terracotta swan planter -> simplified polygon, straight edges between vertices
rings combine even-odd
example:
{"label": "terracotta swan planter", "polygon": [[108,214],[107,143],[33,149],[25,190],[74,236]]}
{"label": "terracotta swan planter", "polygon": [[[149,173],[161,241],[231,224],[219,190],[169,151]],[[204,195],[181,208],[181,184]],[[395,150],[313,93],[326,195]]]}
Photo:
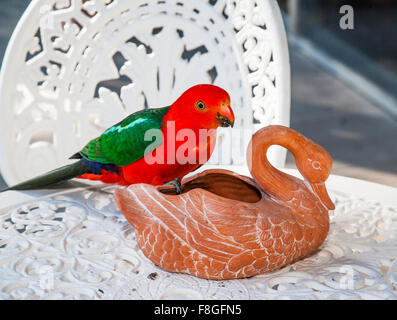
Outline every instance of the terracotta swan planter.
{"label": "terracotta swan planter", "polygon": [[[201,278],[222,280],[248,277],[272,271],[303,258],[312,253],[324,242],[329,230],[329,210],[333,210],[334,206],[327,193],[324,183],[331,171],[332,158],[322,147],[293,130],[283,126],[269,126],[260,130],[252,137],[247,154],[249,168],[254,179],[224,170],[208,170],[184,180],[182,186],[182,194],[177,195],[172,187],[159,187],[143,184],[132,185],[126,189],[117,189],[114,194],[119,207],[127,219],[136,230],[138,244],[143,252],[152,262],[166,270],[174,272],[187,273]],[[266,155],[267,149],[274,144],[280,145],[289,149],[295,157],[297,166],[305,181],[295,178],[276,169],[268,162]]]}

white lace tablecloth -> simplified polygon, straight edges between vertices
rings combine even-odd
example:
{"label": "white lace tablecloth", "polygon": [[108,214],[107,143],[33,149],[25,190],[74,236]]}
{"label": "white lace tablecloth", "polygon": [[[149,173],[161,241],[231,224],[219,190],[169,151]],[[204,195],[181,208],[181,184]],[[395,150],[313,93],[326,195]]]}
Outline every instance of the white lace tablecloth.
{"label": "white lace tablecloth", "polygon": [[[346,178],[336,177],[329,182],[330,193],[336,204],[336,210],[330,214],[331,219],[330,232],[325,242],[317,252],[307,258],[276,272],[246,279],[223,281],[202,280],[188,275],[170,273],[155,266],[143,256],[136,243],[134,231],[116,206],[111,192],[113,187],[94,187],[59,190],[39,198],[35,193],[7,192],[0,195],[0,299],[397,299],[397,189]],[[358,196],[341,190],[348,189],[366,195]]]}

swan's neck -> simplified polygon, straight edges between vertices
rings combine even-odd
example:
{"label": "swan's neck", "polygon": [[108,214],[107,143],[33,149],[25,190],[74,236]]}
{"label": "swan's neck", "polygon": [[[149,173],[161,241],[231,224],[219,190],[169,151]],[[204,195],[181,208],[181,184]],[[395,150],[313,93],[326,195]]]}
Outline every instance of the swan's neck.
{"label": "swan's neck", "polygon": [[310,192],[307,188],[303,181],[285,173],[275,168],[267,159],[267,152],[270,146],[275,145],[279,145],[288,149],[294,156],[296,159],[296,155],[303,146],[303,142],[302,137],[306,140],[302,135],[297,136],[293,134],[286,128],[276,132],[271,130],[263,130],[254,135],[250,145],[250,149],[248,152],[248,162],[253,176],[267,194],[271,195],[275,199],[281,200],[285,203],[289,203],[294,207],[294,199],[302,192]]}

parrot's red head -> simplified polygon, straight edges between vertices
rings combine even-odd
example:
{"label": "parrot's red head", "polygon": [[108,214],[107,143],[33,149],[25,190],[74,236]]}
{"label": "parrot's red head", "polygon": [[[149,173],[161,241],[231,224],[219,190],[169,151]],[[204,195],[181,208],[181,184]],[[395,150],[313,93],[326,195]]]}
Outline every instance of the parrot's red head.
{"label": "parrot's red head", "polygon": [[177,120],[184,123],[188,123],[192,126],[204,129],[215,129],[218,127],[233,127],[235,118],[230,105],[230,96],[225,90],[217,86],[208,84],[199,84],[188,89],[175,101],[170,110],[170,116],[172,115],[173,120]]}

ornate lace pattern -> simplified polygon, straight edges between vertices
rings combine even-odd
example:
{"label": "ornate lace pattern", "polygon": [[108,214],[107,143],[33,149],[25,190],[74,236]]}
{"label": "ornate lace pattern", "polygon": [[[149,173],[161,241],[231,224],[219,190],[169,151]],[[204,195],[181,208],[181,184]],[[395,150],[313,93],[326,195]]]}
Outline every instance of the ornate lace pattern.
{"label": "ornate lace pattern", "polygon": [[155,266],[143,256],[137,245],[134,232],[115,204],[112,193],[112,187],[92,188],[66,191],[0,211],[0,298],[5,299],[176,299],[181,298],[202,299],[397,299],[397,208],[335,192],[330,192],[336,204],[336,209],[331,215],[330,232],[325,242],[316,253],[307,258],[276,272],[246,279],[226,281],[215,281],[199,279],[192,276],[166,272]]}

